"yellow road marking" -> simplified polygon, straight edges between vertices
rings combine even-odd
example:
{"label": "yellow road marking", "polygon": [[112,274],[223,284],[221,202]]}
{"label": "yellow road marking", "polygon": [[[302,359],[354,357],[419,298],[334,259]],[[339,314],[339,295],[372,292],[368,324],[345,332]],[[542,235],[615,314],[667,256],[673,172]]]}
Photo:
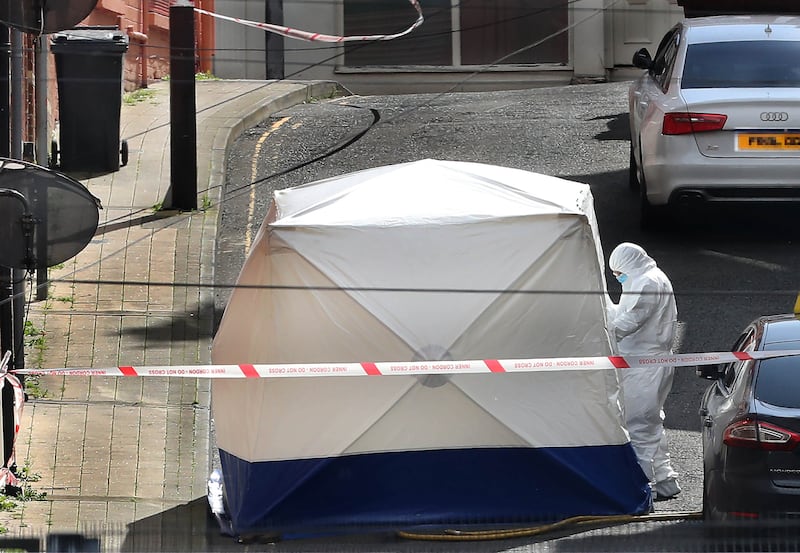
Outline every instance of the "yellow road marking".
{"label": "yellow road marking", "polygon": [[[285,117],[271,124],[269,129],[265,131],[257,141],[251,163],[251,183],[254,183],[258,178],[258,160],[262,147],[268,136],[278,129],[291,118]],[[244,245],[245,255],[249,254],[252,238],[252,226],[255,210],[255,185],[251,185],[249,198],[247,222],[245,232],[245,243]]]}

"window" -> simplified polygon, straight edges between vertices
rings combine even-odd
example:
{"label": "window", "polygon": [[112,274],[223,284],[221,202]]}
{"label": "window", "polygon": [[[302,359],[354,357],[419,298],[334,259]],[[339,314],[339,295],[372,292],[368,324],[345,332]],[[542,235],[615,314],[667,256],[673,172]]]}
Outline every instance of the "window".
{"label": "window", "polygon": [[[406,37],[390,41],[363,43],[348,43],[345,47],[345,63],[349,66],[409,65],[460,66],[483,65],[497,62],[501,65],[518,64],[568,64],[568,0],[495,0],[491,2],[480,2],[476,0],[427,0],[422,4],[425,23]],[[407,0],[344,0],[344,31],[346,35],[390,34],[401,31],[415,20],[417,13]],[[535,47],[525,47],[540,42]]]}
{"label": "window", "polygon": [[676,58],[680,39],[680,33],[677,27],[664,36],[657,50],[653,62],[653,66],[650,72],[654,80],[663,91],[667,90]]}
{"label": "window", "polygon": [[764,88],[800,87],[800,66],[797,62],[800,57],[800,41],[743,41],[741,42],[728,42],[695,44],[688,46],[681,86],[685,89],[710,88],[752,87]]}
{"label": "window", "polygon": [[464,2],[460,3],[461,62],[465,65],[491,64],[504,57],[537,42],[543,41],[540,45],[526,49],[503,60],[503,64],[567,63],[568,32],[560,32],[568,26],[567,11],[564,4],[553,0],[538,1],[524,0],[496,0],[492,2]]}
{"label": "window", "polygon": [[[723,376],[722,383],[726,390],[730,391],[733,387],[735,382],[737,382],[737,376],[741,375],[744,371],[745,367],[752,367],[751,361],[737,361],[727,365]],[[741,337],[733,347],[732,351],[753,351],[755,344],[755,337],[754,333],[751,329]]]}
{"label": "window", "polygon": [[[393,65],[450,65],[452,57],[452,30],[450,11],[450,0],[426,0],[423,4],[424,23],[409,35],[395,40],[345,44],[345,63],[350,66]],[[400,32],[416,20],[418,14],[407,0],[383,0],[376,2],[369,0],[344,0],[344,34],[348,36],[357,35],[388,34]]]}
{"label": "window", "polygon": [[[780,407],[791,408],[800,408],[800,362],[800,356],[767,359],[760,362],[756,378],[754,394],[757,399],[766,403]],[[780,342],[767,349],[782,349],[789,350],[800,349],[800,342]]]}

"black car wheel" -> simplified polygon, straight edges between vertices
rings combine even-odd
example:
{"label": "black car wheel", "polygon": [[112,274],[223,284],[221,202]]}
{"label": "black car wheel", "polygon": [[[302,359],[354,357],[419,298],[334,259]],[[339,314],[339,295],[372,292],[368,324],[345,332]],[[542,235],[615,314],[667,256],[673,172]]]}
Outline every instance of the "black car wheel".
{"label": "black car wheel", "polygon": [[709,487],[710,480],[708,474],[704,472],[703,485],[702,505],[703,519],[703,534],[709,539],[718,540],[730,535],[730,527],[726,525],[720,512],[714,505],[710,498]]}
{"label": "black car wheel", "polygon": [[640,228],[644,231],[654,231],[659,230],[665,227],[668,220],[668,206],[655,206],[650,203],[647,197],[647,185],[643,175],[640,181]]}

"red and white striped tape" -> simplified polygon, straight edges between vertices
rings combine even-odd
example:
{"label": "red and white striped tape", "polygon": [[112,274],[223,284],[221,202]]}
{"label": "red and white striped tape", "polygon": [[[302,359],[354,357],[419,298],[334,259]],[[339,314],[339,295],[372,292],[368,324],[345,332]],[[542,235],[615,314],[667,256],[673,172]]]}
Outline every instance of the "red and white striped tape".
{"label": "red and white striped tape", "polygon": [[418,0],[408,0],[418,13],[418,17],[415,23],[400,33],[384,35],[339,36],[310,32],[283,26],[258,22],[222,15],[195,7],[196,12],[224,20],[230,21],[274,33],[289,38],[313,42],[324,42],[335,43],[365,41],[387,41],[407,35],[420,26],[425,21]]}
{"label": "red and white striped tape", "polygon": [[680,367],[726,363],[743,360],[760,359],[793,356],[800,356],[800,350],[782,350],[777,351],[693,353],[687,354],[626,356],[582,357],[494,360],[493,359],[456,361],[382,362],[285,364],[196,365],[184,366],[124,366],[109,368],[82,368],[26,369],[14,371],[18,374],[39,375],[88,376],[123,376],[142,377],[159,376],[197,378],[281,378],[347,376],[384,376],[407,375],[539,372],[551,371],[643,368],[666,365]]}

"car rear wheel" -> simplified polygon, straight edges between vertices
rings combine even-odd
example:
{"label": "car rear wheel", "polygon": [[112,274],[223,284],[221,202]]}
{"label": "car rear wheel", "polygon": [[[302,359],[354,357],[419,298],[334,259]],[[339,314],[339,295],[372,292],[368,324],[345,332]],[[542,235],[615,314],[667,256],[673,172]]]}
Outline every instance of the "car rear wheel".
{"label": "car rear wheel", "polygon": [[710,500],[710,494],[708,489],[709,483],[709,479],[708,474],[704,473],[702,501],[703,525],[703,533],[706,538],[716,540],[723,538],[728,536],[730,530],[722,520],[722,516]]}

